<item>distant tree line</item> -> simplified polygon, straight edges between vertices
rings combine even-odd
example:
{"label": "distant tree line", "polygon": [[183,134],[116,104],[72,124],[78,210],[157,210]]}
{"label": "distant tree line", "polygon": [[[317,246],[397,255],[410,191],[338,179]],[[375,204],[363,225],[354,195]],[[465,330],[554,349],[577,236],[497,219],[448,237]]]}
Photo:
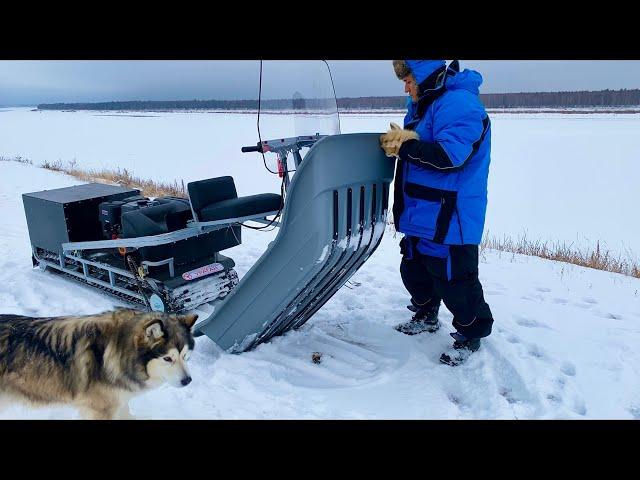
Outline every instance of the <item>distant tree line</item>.
{"label": "distant tree line", "polygon": [[[177,100],[175,101],[121,101],[86,103],[65,103],[39,104],[37,109],[46,110],[175,110],[180,109],[191,110],[204,109],[227,110],[254,110],[258,108],[258,100]],[[333,99],[307,99],[299,97],[289,99],[262,100],[261,108],[273,110],[302,109],[320,109],[324,106],[330,105]]]}
{"label": "distant tree line", "polygon": [[[191,100],[189,101],[122,101],[87,103],[63,103],[39,104],[37,109],[44,110],[176,110],[180,109],[191,110],[203,109],[222,110],[256,110],[258,106],[258,100]],[[344,98],[338,99],[338,108],[343,109],[403,109],[406,105],[406,97],[374,97]],[[315,99],[293,98],[294,99],[262,100],[261,108],[270,110],[305,109],[317,109],[325,105],[331,105],[332,99]]]}
{"label": "distant tree line", "polygon": [[541,107],[563,107],[636,106],[640,106],[640,89],[607,90],[595,91],[552,92],[491,94],[480,94],[481,99],[487,108]]}
{"label": "distant tree line", "polygon": [[[554,107],[640,106],[640,89],[560,92],[532,92],[489,94],[481,94],[480,97],[487,108]],[[191,110],[203,109],[224,110],[257,110],[259,100],[177,100],[175,101],[124,101],[89,103],[55,103],[38,105],[38,109],[45,110],[176,110],[180,109]],[[338,107],[345,110],[360,109],[402,109],[406,106],[407,96],[368,96],[370,97],[346,98],[338,98]],[[297,96],[292,99],[263,100],[260,108],[272,110],[305,109],[320,109],[331,104],[331,99],[310,99]]]}

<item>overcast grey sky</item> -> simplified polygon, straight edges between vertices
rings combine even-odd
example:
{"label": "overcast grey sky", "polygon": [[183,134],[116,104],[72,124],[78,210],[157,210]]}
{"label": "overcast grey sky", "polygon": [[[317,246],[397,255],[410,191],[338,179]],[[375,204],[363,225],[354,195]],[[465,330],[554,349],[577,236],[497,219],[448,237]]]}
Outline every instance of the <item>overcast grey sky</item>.
{"label": "overcast grey sky", "polygon": [[[0,61],[0,105],[34,104],[50,102],[144,100],[257,98],[259,61],[6,61]],[[484,77],[481,93],[495,93],[533,91],[586,90],[640,88],[640,61],[528,61],[497,60],[485,61],[461,61],[461,67],[478,70]],[[330,61],[337,97],[404,95],[402,85],[395,77],[390,61],[339,60]],[[291,75],[292,69],[285,68],[271,74],[269,80],[279,81]]]}

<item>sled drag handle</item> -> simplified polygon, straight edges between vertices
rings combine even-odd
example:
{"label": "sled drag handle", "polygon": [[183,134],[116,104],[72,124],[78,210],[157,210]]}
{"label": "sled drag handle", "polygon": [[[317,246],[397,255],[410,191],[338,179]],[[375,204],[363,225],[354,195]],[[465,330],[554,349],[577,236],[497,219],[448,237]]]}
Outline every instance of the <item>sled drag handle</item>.
{"label": "sled drag handle", "polygon": [[246,146],[241,148],[242,153],[257,152],[261,152],[262,150],[261,146],[259,143],[258,145],[250,146]]}

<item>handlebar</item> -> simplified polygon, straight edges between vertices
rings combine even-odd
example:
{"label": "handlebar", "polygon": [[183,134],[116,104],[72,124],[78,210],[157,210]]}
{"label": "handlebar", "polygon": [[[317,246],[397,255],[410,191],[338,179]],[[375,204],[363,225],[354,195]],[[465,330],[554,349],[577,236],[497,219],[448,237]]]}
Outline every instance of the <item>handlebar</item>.
{"label": "handlebar", "polygon": [[257,145],[251,146],[246,146],[241,148],[242,153],[257,152],[262,152],[262,146],[258,143]]}
{"label": "handlebar", "polygon": [[300,150],[301,148],[306,147],[310,148],[316,142],[326,135],[317,135],[302,136],[276,139],[259,142],[256,145],[240,147],[243,153],[256,152],[265,153],[270,152],[277,153],[278,155]]}

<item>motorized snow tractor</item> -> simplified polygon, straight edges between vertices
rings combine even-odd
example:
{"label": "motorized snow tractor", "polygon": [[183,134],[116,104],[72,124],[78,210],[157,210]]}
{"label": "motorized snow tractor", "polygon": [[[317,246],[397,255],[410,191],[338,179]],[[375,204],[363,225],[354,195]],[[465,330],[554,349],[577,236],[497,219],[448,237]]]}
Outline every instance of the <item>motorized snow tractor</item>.
{"label": "motorized snow tractor", "polygon": [[[394,162],[385,156],[379,144],[379,133],[339,134],[339,123],[327,131],[262,141],[241,151],[278,154],[278,170],[282,180],[281,194],[267,193],[238,197],[233,177],[223,176],[187,183],[187,197],[146,198],[135,189],[95,183],[25,194],[23,198],[35,266],[68,276],[145,309],[169,312],[195,311],[200,315],[193,331],[207,336],[230,353],[247,351],[277,335],[301,326],[326,303],[369,258],[381,241],[386,225],[390,181],[393,177]],[[241,228],[250,222],[279,229],[277,236],[250,270],[239,280],[228,250],[241,244]],[[320,103],[317,95],[305,102],[298,91],[293,97],[294,115],[319,118],[326,124],[328,114],[333,126],[338,113],[334,94],[327,109],[326,94]]]}

